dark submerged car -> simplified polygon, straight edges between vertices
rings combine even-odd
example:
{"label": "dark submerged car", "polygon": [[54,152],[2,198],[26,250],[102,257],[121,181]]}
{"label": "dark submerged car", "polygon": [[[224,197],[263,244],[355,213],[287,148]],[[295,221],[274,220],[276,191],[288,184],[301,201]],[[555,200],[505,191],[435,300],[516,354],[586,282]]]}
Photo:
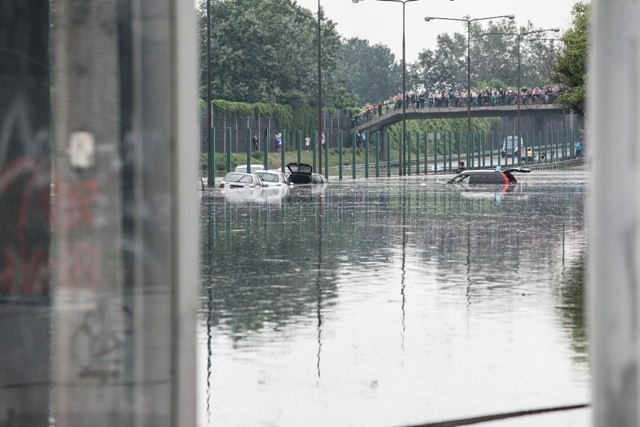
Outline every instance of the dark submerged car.
{"label": "dark submerged car", "polygon": [[313,171],[312,166],[304,163],[288,163],[286,166],[289,172],[289,182],[295,184],[322,184],[327,182],[326,178],[323,175],[311,172]]}
{"label": "dark submerged car", "polygon": [[476,184],[487,185],[493,184],[506,185],[517,183],[514,173],[529,173],[531,170],[524,168],[510,168],[503,170],[498,169],[494,170],[467,170],[463,171],[447,182],[450,184],[467,184],[472,185]]}

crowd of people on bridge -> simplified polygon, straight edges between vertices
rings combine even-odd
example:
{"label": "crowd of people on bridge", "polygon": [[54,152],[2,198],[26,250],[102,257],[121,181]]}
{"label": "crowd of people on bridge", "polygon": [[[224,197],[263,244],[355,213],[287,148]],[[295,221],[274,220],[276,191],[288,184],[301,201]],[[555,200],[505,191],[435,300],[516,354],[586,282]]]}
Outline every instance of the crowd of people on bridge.
{"label": "crowd of people on bridge", "polygon": [[[536,86],[531,88],[522,87],[519,97],[516,88],[493,88],[487,87],[480,89],[472,89],[470,98],[467,89],[419,91],[408,91],[404,99],[405,108],[415,110],[422,109],[467,107],[469,102],[472,107],[502,106],[517,105],[519,99],[520,105],[543,104],[552,104],[564,90],[559,86],[546,86],[540,87]],[[362,112],[352,116],[352,124],[356,126],[399,109],[403,109],[403,96],[401,92],[381,102],[365,106]]]}

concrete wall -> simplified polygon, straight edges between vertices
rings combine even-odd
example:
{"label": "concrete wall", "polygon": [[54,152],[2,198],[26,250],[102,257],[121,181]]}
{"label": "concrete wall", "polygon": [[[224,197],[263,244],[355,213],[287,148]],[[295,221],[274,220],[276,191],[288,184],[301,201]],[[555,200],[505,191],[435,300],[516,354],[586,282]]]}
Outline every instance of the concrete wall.
{"label": "concrete wall", "polygon": [[56,123],[54,231],[55,269],[54,294],[52,416],[60,426],[195,426],[195,315],[198,269],[197,206],[195,184],[197,176],[197,118],[195,13],[193,3],[174,0],[58,0],[55,4],[55,99]]}
{"label": "concrete wall", "polygon": [[49,254],[51,234],[49,229],[50,211],[50,146],[52,127],[49,98],[50,90],[50,65],[48,52],[50,19],[48,0],[0,1],[0,426],[49,426],[51,330]]}

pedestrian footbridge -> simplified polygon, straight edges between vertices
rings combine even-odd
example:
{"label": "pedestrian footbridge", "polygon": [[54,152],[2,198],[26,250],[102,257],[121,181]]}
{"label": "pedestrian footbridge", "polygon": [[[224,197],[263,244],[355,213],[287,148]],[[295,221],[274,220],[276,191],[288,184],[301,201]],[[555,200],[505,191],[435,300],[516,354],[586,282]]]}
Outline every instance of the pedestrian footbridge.
{"label": "pedestrian footbridge", "polygon": [[[417,108],[410,108],[406,110],[406,120],[413,120],[442,119],[456,119],[465,118],[469,115],[472,117],[514,117],[518,115],[525,116],[540,115],[538,116],[551,115],[560,115],[565,114],[569,111],[568,107],[557,104],[521,104],[518,109],[518,105],[478,106],[473,106],[469,109],[465,107],[449,107]],[[403,117],[402,109],[395,109],[383,115],[373,118],[366,122],[356,126],[352,129],[359,132],[374,132],[383,130],[394,124],[401,122]]]}

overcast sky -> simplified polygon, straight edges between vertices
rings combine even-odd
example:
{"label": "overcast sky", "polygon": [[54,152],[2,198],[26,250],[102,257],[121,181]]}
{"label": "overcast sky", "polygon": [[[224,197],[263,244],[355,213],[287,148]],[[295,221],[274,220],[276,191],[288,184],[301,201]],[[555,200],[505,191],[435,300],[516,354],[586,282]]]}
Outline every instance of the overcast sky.
{"label": "overcast sky", "polygon": [[[560,28],[562,32],[571,26],[571,10],[577,0],[418,0],[406,4],[406,47],[407,63],[414,62],[421,50],[435,47],[437,34],[446,32],[451,33],[455,32],[466,33],[466,25],[461,22],[439,21],[424,22],[424,16],[460,18],[467,16],[474,18],[514,14],[517,25],[524,25],[530,20],[536,28]],[[337,23],[338,32],[346,38],[357,37],[369,40],[371,44],[381,43],[387,45],[396,56],[397,61],[402,59],[402,4],[385,1],[365,0],[355,4],[350,0],[320,0],[328,18]],[[316,13],[319,0],[296,0],[298,4],[311,10]]]}

